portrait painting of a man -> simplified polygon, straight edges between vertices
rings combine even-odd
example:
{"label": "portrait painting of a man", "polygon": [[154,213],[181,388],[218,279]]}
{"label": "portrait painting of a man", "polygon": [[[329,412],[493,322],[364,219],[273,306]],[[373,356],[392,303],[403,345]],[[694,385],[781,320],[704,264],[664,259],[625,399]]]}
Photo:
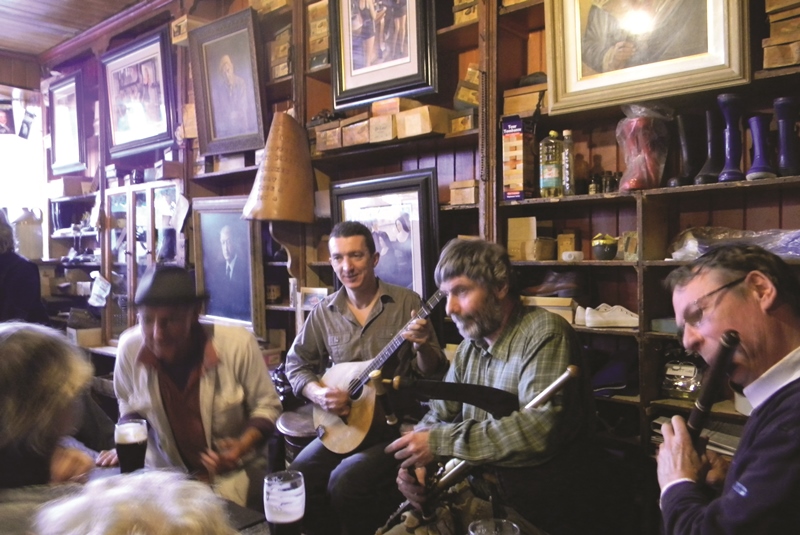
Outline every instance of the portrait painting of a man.
{"label": "portrait painting of a man", "polygon": [[209,298],[206,310],[207,315],[250,322],[252,318],[251,305],[251,272],[248,222],[241,219],[237,213],[215,213],[204,215],[201,221],[202,247],[202,257],[204,276],[204,286]]}
{"label": "portrait painting of a man", "polygon": [[213,138],[217,139],[257,133],[258,127],[256,112],[257,87],[250,64],[248,35],[244,30],[211,42],[204,46],[205,61],[209,80],[211,128]]}

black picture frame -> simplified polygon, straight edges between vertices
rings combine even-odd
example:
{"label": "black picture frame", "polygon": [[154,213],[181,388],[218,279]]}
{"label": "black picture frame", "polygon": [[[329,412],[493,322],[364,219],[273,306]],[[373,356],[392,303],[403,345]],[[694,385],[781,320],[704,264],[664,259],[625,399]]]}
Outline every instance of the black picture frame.
{"label": "black picture frame", "polygon": [[[222,197],[198,198],[193,201],[193,212],[196,284],[199,291],[210,295],[201,315],[201,321],[239,325],[253,331],[261,340],[266,338],[265,314],[264,277],[262,251],[262,222],[242,219],[242,211],[248,196],[227,196]],[[233,238],[233,249],[237,255],[237,260],[233,264],[233,278],[229,280],[226,271],[226,260],[223,253],[222,234],[226,226],[230,231],[225,238]]]}
{"label": "black picture frame", "polygon": [[[387,248],[392,262],[377,263],[376,273],[382,280],[412,289],[425,301],[435,288],[433,273],[439,251],[438,234],[438,191],[436,170],[432,168],[355,179],[336,183],[331,186],[331,207],[333,223],[348,220],[360,221],[373,231],[377,251]],[[408,225],[406,241],[402,241],[402,228],[405,221]],[[380,231],[389,237],[389,243],[381,244]]]}
{"label": "black picture frame", "polygon": [[263,73],[260,40],[256,14],[250,7],[188,32],[190,57],[196,101],[197,128],[201,154],[209,155],[256,150],[264,147],[265,143]]}
{"label": "black picture frame", "polygon": [[330,0],[332,82],[334,93],[334,109],[343,109],[367,104],[377,100],[399,96],[408,97],[437,92],[438,88],[434,2],[426,0],[403,0],[398,4],[383,7],[375,13],[385,21],[402,15],[406,21],[397,24],[405,34],[392,42],[397,42],[384,51],[374,44],[370,47],[367,27],[371,26],[374,35],[375,23],[360,14],[359,1],[364,1],[368,7],[376,0]]}
{"label": "black picture frame", "polygon": [[123,157],[169,146],[172,142],[172,137],[175,125],[174,82],[172,52],[170,44],[169,27],[165,26],[117,49],[112,50],[101,57],[101,84],[105,89],[102,100],[107,121],[108,146],[111,157]]}
{"label": "black picture frame", "polygon": [[83,88],[81,71],[62,77],[51,84],[48,91],[49,113],[49,126],[51,138],[51,169],[54,176],[86,170],[86,160],[84,118]]}

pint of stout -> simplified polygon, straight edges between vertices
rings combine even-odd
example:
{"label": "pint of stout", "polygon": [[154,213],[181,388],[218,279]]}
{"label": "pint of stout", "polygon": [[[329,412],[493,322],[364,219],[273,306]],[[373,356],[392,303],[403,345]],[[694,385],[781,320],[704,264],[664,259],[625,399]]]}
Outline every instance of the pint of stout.
{"label": "pint of stout", "polygon": [[142,419],[133,419],[117,424],[115,428],[115,436],[116,450],[119,462],[121,473],[129,473],[144,468],[146,450],[147,446],[147,422]]}
{"label": "pint of stout", "polygon": [[305,489],[302,473],[295,471],[281,471],[266,475],[264,485],[264,497],[265,515],[272,535],[300,535],[305,506]]}

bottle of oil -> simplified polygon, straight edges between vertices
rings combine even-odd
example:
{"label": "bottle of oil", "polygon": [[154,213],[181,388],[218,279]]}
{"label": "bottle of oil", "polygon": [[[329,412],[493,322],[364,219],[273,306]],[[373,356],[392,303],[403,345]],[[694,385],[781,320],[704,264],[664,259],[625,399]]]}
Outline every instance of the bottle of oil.
{"label": "bottle of oil", "polygon": [[554,131],[550,131],[549,136],[541,141],[539,146],[540,168],[540,193],[541,197],[558,197],[563,196],[563,145],[562,141],[558,139],[558,132]]}

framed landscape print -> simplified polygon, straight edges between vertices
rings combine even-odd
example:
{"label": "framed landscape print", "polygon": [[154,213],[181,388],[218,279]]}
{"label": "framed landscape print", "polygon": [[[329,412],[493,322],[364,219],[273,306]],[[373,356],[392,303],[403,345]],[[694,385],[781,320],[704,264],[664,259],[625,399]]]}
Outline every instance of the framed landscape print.
{"label": "framed landscape print", "polygon": [[81,73],[79,71],[54,82],[49,89],[49,112],[52,149],[51,150],[51,167],[54,175],[76,172],[86,169],[86,160],[84,140],[83,91]]}
{"label": "framed landscape print", "polygon": [[438,198],[436,172],[434,168],[422,170],[363,178],[333,184],[331,201],[333,222],[348,221],[360,221],[372,231],[377,251],[382,254],[375,272],[382,280],[414,290],[424,301],[434,291],[433,270],[438,257]]}
{"label": "framed landscape print", "polygon": [[334,108],[341,109],[362,105],[381,99],[398,96],[411,96],[436,92],[438,86],[436,63],[436,40],[434,16],[434,3],[426,0],[400,0],[393,2],[380,2],[376,0],[330,0],[331,55],[334,96]]}
{"label": "framed landscape print", "polygon": [[169,42],[169,28],[165,27],[132,43],[114,50],[101,57],[103,79],[105,87],[105,115],[108,119],[109,149],[112,156],[126,156],[170,145],[174,128],[174,104],[172,76],[172,51]]}

